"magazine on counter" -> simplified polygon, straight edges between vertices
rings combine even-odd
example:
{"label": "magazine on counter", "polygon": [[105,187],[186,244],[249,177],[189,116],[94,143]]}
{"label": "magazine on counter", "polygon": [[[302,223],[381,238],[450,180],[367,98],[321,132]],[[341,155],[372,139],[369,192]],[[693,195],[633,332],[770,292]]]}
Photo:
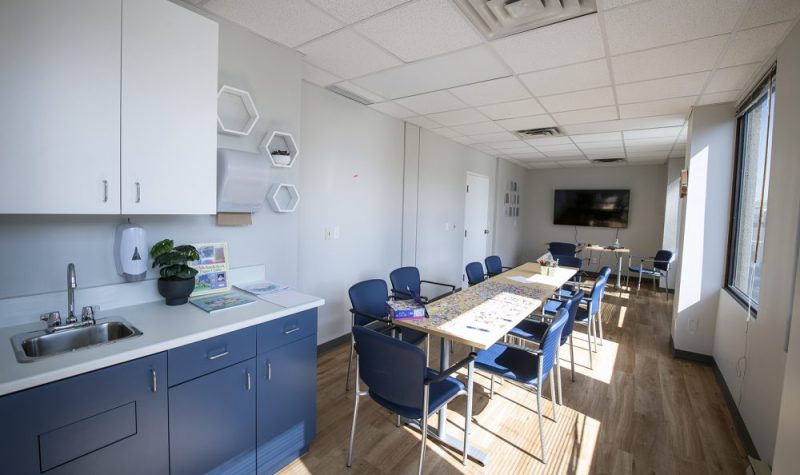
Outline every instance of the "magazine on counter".
{"label": "magazine on counter", "polygon": [[231,308],[256,302],[256,299],[237,292],[224,292],[226,293],[212,295],[190,299],[191,303],[201,309],[209,313],[213,313],[220,310]]}
{"label": "magazine on counter", "polygon": [[284,290],[288,289],[288,286],[264,280],[260,280],[241,284],[236,284],[235,287],[239,289],[254,295],[260,296],[277,293]]}
{"label": "magazine on counter", "polygon": [[199,272],[195,277],[195,288],[191,295],[193,297],[229,291],[231,288],[229,277],[228,253],[227,244],[223,242],[217,243],[208,243],[194,244],[201,258],[188,264]]}

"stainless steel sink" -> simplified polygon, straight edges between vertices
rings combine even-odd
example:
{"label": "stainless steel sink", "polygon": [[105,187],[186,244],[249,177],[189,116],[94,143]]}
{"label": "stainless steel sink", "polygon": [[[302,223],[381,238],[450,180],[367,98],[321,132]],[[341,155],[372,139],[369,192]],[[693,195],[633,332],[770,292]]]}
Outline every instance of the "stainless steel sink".
{"label": "stainless steel sink", "polygon": [[115,342],[138,336],[142,334],[138,329],[124,319],[116,317],[97,319],[96,324],[50,332],[43,330],[15,335],[11,339],[16,358],[20,363],[35,361],[42,358],[91,347]]}

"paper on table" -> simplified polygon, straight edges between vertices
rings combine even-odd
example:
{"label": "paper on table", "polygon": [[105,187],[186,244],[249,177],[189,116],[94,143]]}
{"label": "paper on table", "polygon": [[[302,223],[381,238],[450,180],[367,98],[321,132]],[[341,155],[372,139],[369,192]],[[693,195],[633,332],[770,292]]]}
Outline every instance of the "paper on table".
{"label": "paper on table", "polygon": [[534,281],[531,277],[517,276],[509,276],[508,279],[516,282],[523,283],[533,283]]}
{"label": "paper on table", "polygon": [[265,295],[258,296],[259,298],[269,302],[286,308],[316,301],[318,298],[292,290],[287,289],[284,290]]}

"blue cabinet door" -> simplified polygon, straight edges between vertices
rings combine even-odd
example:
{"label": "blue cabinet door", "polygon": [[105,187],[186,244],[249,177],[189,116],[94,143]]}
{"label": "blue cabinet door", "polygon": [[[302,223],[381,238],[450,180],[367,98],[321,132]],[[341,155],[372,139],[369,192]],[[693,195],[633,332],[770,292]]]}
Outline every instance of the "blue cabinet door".
{"label": "blue cabinet door", "polygon": [[161,353],[133,361],[37,387],[0,398],[0,472],[11,474],[37,474],[45,472],[49,474],[166,474],[169,468],[168,449],[167,369],[166,354]]}
{"label": "blue cabinet door", "polygon": [[258,356],[258,374],[257,439],[258,445],[257,458],[259,474],[273,473],[307,451],[308,447],[316,432],[316,333],[296,342],[291,343]]}
{"label": "blue cabinet door", "polygon": [[169,415],[170,469],[171,475],[211,473],[254,473],[256,460],[255,453],[256,376],[255,371],[255,359],[251,359],[169,388]]}

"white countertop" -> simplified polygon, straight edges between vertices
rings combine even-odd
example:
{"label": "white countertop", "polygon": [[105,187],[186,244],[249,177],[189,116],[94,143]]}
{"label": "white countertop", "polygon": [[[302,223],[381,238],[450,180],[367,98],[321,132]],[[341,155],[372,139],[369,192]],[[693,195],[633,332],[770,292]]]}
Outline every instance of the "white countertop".
{"label": "white countertop", "polygon": [[141,331],[142,335],[125,340],[44,358],[36,361],[20,363],[16,360],[10,341],[12,335],[44,329],[44,322],[4,328],[0,328],[0,396],[139,358],[251,326],[324,305],[324,300],[318,299],[307,304],[286,308],[261,300],[254,303],[210,313],[204,311],[189,303],[172,307],[165,305],[162,301],[117,308],[98,313],[95,318],[122,317]]}

